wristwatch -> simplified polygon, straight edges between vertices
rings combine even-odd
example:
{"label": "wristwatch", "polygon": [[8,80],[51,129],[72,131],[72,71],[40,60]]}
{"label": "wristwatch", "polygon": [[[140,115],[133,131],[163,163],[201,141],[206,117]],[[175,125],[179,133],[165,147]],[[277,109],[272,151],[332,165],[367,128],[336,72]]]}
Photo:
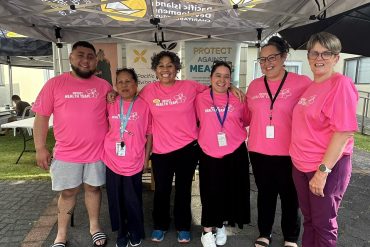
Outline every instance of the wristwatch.
{"label": "wristwatch", "polygon": [[332,170],[328,168],[325,164],[320,164],[318,168],[319,171],[326,173],[330,173]]}

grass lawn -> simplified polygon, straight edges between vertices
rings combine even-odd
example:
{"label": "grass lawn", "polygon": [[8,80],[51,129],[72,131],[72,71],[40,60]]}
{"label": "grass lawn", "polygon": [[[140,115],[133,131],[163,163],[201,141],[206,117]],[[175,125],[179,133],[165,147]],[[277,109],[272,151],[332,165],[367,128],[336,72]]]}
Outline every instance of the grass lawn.
{"label": "grass lawn", "polygon": [[355,136],[355,146],[360,149],[364,150],[368,152],[370,152],[370,136],[368,135],[363,135],[359,133],[356,133]]}
{"label": "grass lawn", "polygon": [[[13,133],[13,129],[4,136],[0,136],[0,180],[29,180],[50,179],[48,171],[43,170],[37,166],[35,158],[35,152],[25,152],[21,158],[18,164],[15,164],[16,161],[23,148],[23,137],[18,133],[14,138]],[[52,130],[50,130],[48,136],[47,144],[50,149],[51,150],[54,145],[54,140]],[[27,142],[27,149],[34,150],[33,140]]]}
{"label": "grass lawn", "polygon": [[[19,133],[15,138],[11,130],[6,136],[0,136],[0,180],[29,180],[50,179],[49,173],[40,168],[36,165],[35,156],[35,152],[25,152],[20,160],[19,164],[15,164],[16,161],[22,149],[23,145],[23,138]],[[355,137],[355,144],[357,148],[370,152],[370,136],[362,135],[356,132]],[[47,145],[51,151],[55,141],[54,140],[52,130],[50,130],[48,136]],[[34,149],[33,141],[28,141],[28,149]]]}

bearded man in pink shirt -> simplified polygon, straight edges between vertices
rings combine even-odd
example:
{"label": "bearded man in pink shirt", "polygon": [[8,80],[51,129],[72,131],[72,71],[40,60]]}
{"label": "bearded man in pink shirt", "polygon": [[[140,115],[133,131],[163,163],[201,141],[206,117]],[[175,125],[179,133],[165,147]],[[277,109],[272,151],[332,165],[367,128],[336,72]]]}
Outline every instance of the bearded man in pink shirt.
{"label": "bearded man in pink shirt", "polygon": [[[61,192],[58,202],[58,230],[56,238],[52,247],[62,247],[67,245],[67,228],[76,203],[76,197],[82,183],[85,191],[85,202],[89,217],[90,228],[89,230],[92,238],[93,246],[105,246],[107,242],[107,237],[102,231],[98,220],[99,216],[101,200],[101,193],[100,186],[105,183],[105,166],[100,159],[105,135],[108,129],[106,106],[106,94],[111,90],[111,86],[104,80],[99,78],[94,75],[97,63],[96,52],[93,45],[84,41],[79,41],[74,44],[69,58],[72,72],[64,73],[49,80],[41,90],[32,109],[36,114],[34,126],[34,136],[37,164],[42,168],[48,170],[51,161],[50,171],[52,179],[52,190]],[[46,139],[48,131],[48,124],[51,114],[53,114],[54,135],[56,140],[52,163],[50,153],[46,147]]]}

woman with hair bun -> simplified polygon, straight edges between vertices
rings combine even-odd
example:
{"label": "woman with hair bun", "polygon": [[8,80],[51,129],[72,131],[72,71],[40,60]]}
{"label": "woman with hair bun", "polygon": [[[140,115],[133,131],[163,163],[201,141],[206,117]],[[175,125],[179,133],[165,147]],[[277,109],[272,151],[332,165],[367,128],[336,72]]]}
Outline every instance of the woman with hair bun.
{"label": "woman with hair bun", "polygon": [[258,60],[263,76],[252,81],[247,89],[247,101],[251,116],[248,144],[248,148],[256,185],[258,189],[257,203],[259,236],[255,242],[255,247],[270,246],[272,238],[272,228],[274,221],[278,195],[281,201],[281,226],[284,239],[284,246],[296,247],[300,231],[300,219],[297,195],[292,177],[292,161],[289,155],[289,149],[291,137],[292,115],[293,109],[302,94],[312,82],[308,77],[289,72],[285,69],[284,62],[286,61],[289,50],[289,46],[281,37],[273,36],[261,49]]}

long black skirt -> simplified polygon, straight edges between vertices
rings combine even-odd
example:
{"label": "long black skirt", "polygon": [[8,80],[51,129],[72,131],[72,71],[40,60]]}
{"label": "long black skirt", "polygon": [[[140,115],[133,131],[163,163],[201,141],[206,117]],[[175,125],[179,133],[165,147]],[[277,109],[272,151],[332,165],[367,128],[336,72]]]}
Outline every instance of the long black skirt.
{"label": "long black skirt", "polygon": [[234,152],[221,158],[216,158],[209,156],[202,151],[200,156],[199,169],[200,197],[201,195],[202,211],[201,224],[205,227],[221,227],[225,220],[228,225],[234,226],[236,223],[241,229],[246,224],[250,223],[250,191],[249,168],[249,162],[247,149],[244,141]]}

